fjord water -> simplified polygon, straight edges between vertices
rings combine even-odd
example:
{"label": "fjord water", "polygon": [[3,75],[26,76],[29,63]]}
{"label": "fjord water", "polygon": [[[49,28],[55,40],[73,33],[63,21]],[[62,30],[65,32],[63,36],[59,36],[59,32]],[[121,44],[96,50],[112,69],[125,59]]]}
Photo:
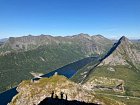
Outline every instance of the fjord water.
{"label": "fjord water", "polygon": [[[60,68],[49,73],[42,76],[40,77],[49,77],[53,75],[54,75],[55,71],[56,72],[60,75],[63,75],[67,77],[67,78],[71,78],[77,71],[89,63],[94,61],[98,59],[97,55],[96,57],[88,57],[75,62],[69,64]],[[8,103],[12,100],[13,96],[15,96],[17,93],[16,88],[16,87],[9,90],[7,90],[7,91],[0,94],[0,105],[7,105],[7,103]]]}
{"label": "fjord water", "polygon": [[12,100],[13,96],[15,96],[18,92],[17,93],[16,88],[16,87],[9,90],[7,90],[7,91],[0,94],[0,105],[6,105]]}
{"label": "fjord water", "polygon": [[81,60],[71,63],[56,70],[42,76],[40,77],[49,77],[53,75],[54,75],[55,71],[56,72],[60,75],[64,75],[65,77],[70,78],[80,69],[89,63],[99,58],[97,57],[87,57],[89,58],[85,58]]}

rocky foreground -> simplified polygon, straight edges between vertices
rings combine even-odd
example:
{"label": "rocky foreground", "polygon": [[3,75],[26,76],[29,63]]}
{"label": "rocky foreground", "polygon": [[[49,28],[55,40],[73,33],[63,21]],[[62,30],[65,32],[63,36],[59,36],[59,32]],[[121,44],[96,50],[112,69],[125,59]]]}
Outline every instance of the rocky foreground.
{"label": "rocky foreground", "polygon": [[[76,103],[82,103],[89,104],[93,103],[93,105],[124,105],[124,104],[115,100],[104,97],[100,97],[98,96],[94,93],[88,90],[84,89],[82,85],[72,82],[65,77],[63,76],[55,75],[49,78],[42,78],[38,80],[34,81],[32,80],[28,80],[21,82],[17,88],[18,94],[15,96],[14,96],[12,100],[8,105],[44,105],[46,104],[40,104],[44,102],[47,98],[52,100],[54,99],[53,103],[54,102],[60,102],[55,105],[62,105],[61,102],[63,102],[67,101],[69,103],[77,105]],[[50,101],[48,100],[47,100],[48,102]],[[62,104],[65,105],[64,103]],[[48,105],[47,103],[46,105]]]}

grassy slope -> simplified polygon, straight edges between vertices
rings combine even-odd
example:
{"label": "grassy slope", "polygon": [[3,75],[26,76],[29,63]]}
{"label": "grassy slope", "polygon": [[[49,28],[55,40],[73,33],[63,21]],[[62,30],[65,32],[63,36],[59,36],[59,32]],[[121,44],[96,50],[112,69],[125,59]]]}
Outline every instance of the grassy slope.
{"label": "grassy slope", "polygon": [[[114,66],[114,67],[112,66],[115,70],[116,71],[110,71],[106,69],[109,67],[111,67],[107,65],[106,66],[102,66],[95,68],[97,69],[92,70],[92,72],[88,77],[86,81],[90,79],[91,78],[93,78],[93,76],[99,77],[103,77],[112,78],[120,79],[124,80],[125,84],[124,83],[125,89],[126,92],[123,94],[119,94],[121,95],[131,96],[133,97],[137,96],[135,97],[140,97],[140,71],[137,69],[135,67],[131,62],[131,59],[128,58],[127,54],[124,49],[124,54],[121,54],[125,56],[124,57],[132,67],[131,68],[127,66]],[[106,96],[110,98],[110,97],[120,101],[124,102],[128,105],[133,105],[131,104],[140,105],[140,99],[135,99],[131,98],[129,99],[120,97],[112,96]],[[117,94],[119,93],[117,93],[109,91],[97,91],[97,93],[105,93],[101,95],[109,94],[113,94],[111,95]],[[135,49],[140,50],[139,44],[139,42],[136,47],[138,47]],[[121,53],[123,52],[122,50]]]}
{"label": "grassy slope", "polygon": [[127,105],[140,105],[140,99],[132,98],[124,97],[120,97],[109,95],[101,94],[97,94],[97,96],[102,97],[110,98],[116,100],[120,102],[122,102]]}
{"label": "grassy slope", "polygon": [[[120,93],[121,96],[122,95],[131,96],[136,97],[134,96],[139,97],[140,97],[140,72],[136,72],[136,71],[132,69],[134,68],[129,68],[125,66],[118,66],[112,67],[116,70],[114,71],[110,71],[106,69],[109,67],[105,66],[100,66],[102,67],[97,67],[94,72],[92,72],[88,78],[90,78],[94,76],[102,77],[115,78],[124,80],[125,84],[124,83],[125,89],[126,92],[124,94]],[[131,104],[139,105],[140,103],[140,99],[135,99],[131,98],[129,99],[120,97],[112,96],[108,96],[106,97],[112,98],[116,100],[121,101],[128,105],[133,105]],[[95,91],[98,93],[102,93],[103,97],[106,93],[108,94],[112,94],[112,95],[116,94],[120,94],[118,93],[116,93],[112,91],[113,92],[109,91]]]}
{"label": "grassy slope", "polygon": [[[107,70],[107,66],[104,66],[100,67],[96,68],[96,69],[93,74],[92,72],[90,76],[88,77],[90,78],[91,76],[95,76],[104,77],[116,78],[124,80],[125,83],[126,95],[130,95],[135,96],[135,94],[136,96],[135,92],[138,91],[140,92],[140,83],[139,85],[140,81],[140,72],[135,72],[135,70],[131,70],[134,68],[128,68],[123,66],[119,66],[113,67],[115,70],[116,71],[111,71]],[[140,95],[139,93],[139,95],[137,94],[139,97]]]}
{"label": "grassy slope", "polygon": [[33,71],[35,72],[39,72],[46,73],[63,66],[69,63],[80,59],[86,56],[84,55],[83,51],[82,53],[80,47],[76,45],[75,45],[62,44],[58,46],[56,45],[51,45],[39,47],[40,48],[30,51],[17,53],[17,54],[14,53],[3,56],[0,57],[0,91],[3,91],[18,84],[18,83],[22,81],[20,80],[32,78],[31,74],[29,72]]}

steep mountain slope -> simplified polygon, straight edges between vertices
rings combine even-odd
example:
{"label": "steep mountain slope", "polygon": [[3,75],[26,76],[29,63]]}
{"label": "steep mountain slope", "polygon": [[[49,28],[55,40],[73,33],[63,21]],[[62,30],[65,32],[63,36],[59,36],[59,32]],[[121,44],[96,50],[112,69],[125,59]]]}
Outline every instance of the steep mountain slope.
{"label": "steep mountain slope", "polygon": [[82,34],[84,33],[72,36],[60,37],[62,36],[55,37],[48,35],[32,36],[32,35],[20,37],[14,38],[15,37],[10,37],[9,40],[5,41],[7,42],[3,44],[0,49],[1,55],[2,55],[15,51],[26,51],[30,50],[35,49],[41,46],[53,45],[66,44],[71,46],[71,44],[76,46],[78,45],[80,46],[83,53],[88,56],[92,54],[102,54],[108,48],[112,45],[112,41],[100,35],[90,36],[87,34]]}
{"label": "steep mountain slope", "polygon": [[[103,58],[99,59],[95,62],[91,62],[90,64],[86,65],[86,67],[79,71],[79,72],[83,73],[85,69],[85,72],[88,72],[83,74],[85,74],[84,77],[88,78],[88,76],[87,75],[91,73],[91,72],[95,70],[92,68],[96,68],[95,69],[99,67],[108,67],[108,70],[111,71],[115,71],[113,67],[116,67],[121,66],[126,67],[130,69],[135,72],[139,72],[140,70],[140,51],[135,44],[134,44],[125,37],[123,37],[125,36],[121,37],[119,41],[113,45],[113,46]],[[79,73],[76,74],[79,75]]]}
{"label": "steep mountain slope", "polygon": [[[53,100],[53,105],[67,105],[63,103],[65,99],[65,101],[73,101],[73,105],[78,105],[75,103],[77,103],[76,101],[89,103],[94,103],[96,105],[100,104],[101,105],[124,105],[123,103],[115,100],[113,100],[109,98],[102,97],[102,98],[98,96],[92,92],[85,89],[80,85],[68,80],[68,79],[63,76],[55,75],[49,78],[42,78],[39,80],[34,82],[29,80],[24,81],[18,85],[17,90],[19,93],[14,97],[10,103],[10,105],[42,105],[41,103],[46,100],[46,104],[47,102],[47,101]],[[56,104],[54,100],[57,100],[57,102]],[[62,101],[58,101],[58,99],[60,100]],[[50,103],[48,101],[48,104],[47,105]],[[77,100],[75,101],[73,100]],[[61,103],[58,103],[59,102]]]}
{"label": "steep mountain slope", "polygon": [[133,41],[133,42],[135,45],[138,51],[139,50],[140,52],[140,39],[136,40]]}
{"label": "steep mountain slope", "polygon": [[80,34],[78,35],[62,37],[58,36],[59,37],[48,36],[50,35],[30,36],[18,37],[16,38],[12,37],[5,41],[5,43],[1,46],[0,47],[0,83],[1,83],[0,87],[0,91],[3,91],[8,89],[18,84],[21,80],[26,79],[32,78],[31,72],[45,73],[45,74],[75,61],[79,60],[88,56],[99,55],[103,54],[111,45],[113,43],[108,39],[107,39],[100,35],[94,36],[90,36],[86,34]]}
{"label": "steep mountain slope", "polygon": [[124,37],[121,37],[119,41],[117,43],[116,42],[112,48],[102,60],[102,63],[99,65],[108,65],[112,66],[121,65],[128,65],[135,68],[136,66],[136,69],[140,69],[138,66],[139,66],[140,62],[140,52],[132,42],[127,39],[127,38],[123,36]]}
{"label": "steep mountain slope", "polygon": [[[83,58],[85,56],[81,54],[83,53],[76,52],[77,50],[70,47],[64,46],[54,46],[50,48],[47,47],[43,48],[41,48],[41,47],[35,50],[31,50],[31,51],[16,53],[18,54],[13,53],[3,56],[0,57],[0,66],[1,64],[0,71],[0,81],[1,85],[0,86],[0,90],[3,91],[8,89],[12,87],[17,85],[20,81],[26,79],[33,78],[33,75],[32,77],[31,72],[38,73],[43,73],[45,74],[50,72],[56,69],[66,65],[66,64],[71,63],[78,60]],[[57,54],[56,52],[57,50]]]}
{"label": "steep mountain slope", "polygon": [[[117,43],[115,43],[108,53],[101,59],[100,60],[97,64],[93,63],[88,64],[84,69],[81,69],[82,74],[83,73],[87,70],[89,71],[82,76],[79,74],[77,74],[71,79],[77,82],[82,82],[85,87],[86,88],[90,90],[94,90],[100,93],[109,94],[113,94],[111,95],[118,94],[128,96],[135,96],[139,97],[140,95],[140,65],[140,51],[135,44],[134,44],[125,37],[123,35]],[[131,101],[126,100],[126,102],[128,105],[135,104],[135,105],[140,104],[140,103],[136,103],[132,101],[133,103],[129,102]],[[81,81],[79,81],[76,79],[80,77],[82,77]]]}
{"label": "steep mountain slope", "polygon": [[89,63],[79,70],[78,71],[78,72],[73,75],[70,79],[75,82],[78,83],[83,83],[84,82],[86,78],[89,78],[87,77],[91,74],[89,73],[92,72],[100,63],[100,57],[97,57],[95,60]]}
{"label": "steep mountain slope", "polygon": [[3,38],[5,39],[0,39],[0,46],[4,44],[8,39],[9,38]]}

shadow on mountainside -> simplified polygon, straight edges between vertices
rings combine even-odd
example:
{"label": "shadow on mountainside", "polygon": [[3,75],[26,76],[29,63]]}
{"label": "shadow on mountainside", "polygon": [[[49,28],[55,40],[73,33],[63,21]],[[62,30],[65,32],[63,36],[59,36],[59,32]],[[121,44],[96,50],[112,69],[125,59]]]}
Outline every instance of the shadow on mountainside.
{"label": "shadow on mountainside", "polygon": [[75,100],[70,101],[65,99],[52,98],[48,97],[46,98],[37,105],[98,105],[100,104],[88,103],[82,102]]}

